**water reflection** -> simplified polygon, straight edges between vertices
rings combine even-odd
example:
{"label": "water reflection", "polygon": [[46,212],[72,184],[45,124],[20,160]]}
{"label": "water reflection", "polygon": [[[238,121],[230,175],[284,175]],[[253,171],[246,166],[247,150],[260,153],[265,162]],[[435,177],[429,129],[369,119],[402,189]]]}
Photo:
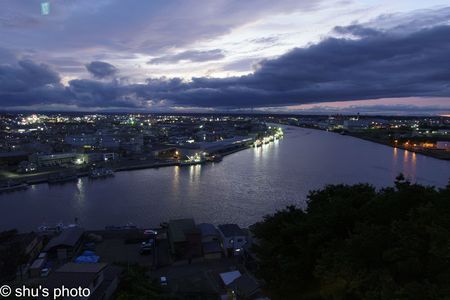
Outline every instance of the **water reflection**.
{"label": "water reflection", "polygon": [[77,203],[79,207],[83,206],[85,202],[85,185],[84,180],[86,180],[86,178],[82,179],[83,178],[79,178],[76,185],[77,191],[76,195],[75,193],[75,198]]}
{"label": "water reflection", "polygon": [[35,185],[26,191],[0,195],[0,230],[15,227],[21,230],[32,230],[41,224],[44,218],[48,223],[73,222],[73,217],[79,217],[85,227],[95,229],[110,225],[122,225],[130,221],[139,226],[154,226],[175,217],[194,217],[197,222],[211,222],[216,224],[232,222],[247,226],[259,220],[265,215],[292,204],[304,207],[306,196],[310,190],[322,188],[325,184],[369,182],[377,187],[392,185],[399,171],[421,183],[438,186],[445,186],[450,176],[450,162],[437,160],[399,149],[384,146],[346,136],[308,129],[293,128],[285,131],[285,138],[269,144],[235,153],[224,158],[222,163],[120,172],[114,177],[103,180],[93,181],[84,178],[75,183],[69,183],[50,187],[46,184]]}
{"label": "water reflection", "polygon": [[172,191],[177,195],[179,194],[180,178],[180,168],[179,166],[175,166],[173,169],[173,174],[172,187]]}
{"label": "water reflection", "polygon": [[198,182],[201,174],[201,170],[202,166],[201,164],[196,164],[198,165],[192,165],[188,167],[189,169],[189,176],[191,184]]}

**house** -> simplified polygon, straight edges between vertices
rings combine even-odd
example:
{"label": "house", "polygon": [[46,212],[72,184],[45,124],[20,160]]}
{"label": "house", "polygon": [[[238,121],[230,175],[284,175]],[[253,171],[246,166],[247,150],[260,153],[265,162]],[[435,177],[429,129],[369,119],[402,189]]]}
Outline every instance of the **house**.
{"label": "house", "polygon": [[200,223],[202,224],[198,224],[197,227],[200,231],[202,239],[202,243],[204,242],[219,241],[220,239],[220,235],[217,229],[216,228],[213,224],[205,223]]}
{"label": "house", "polygon": [[220,235],[218,231],[214,225],[207,223],[202,223],[197,225],[197,228],[200,230],[202,243],[202,249],[203,255],[205,259],[220,259],[222,256],[223,250],[220,243]]}
{"label": "house", "polygon": [[238,254],[247,242],[247,237],[244,231],[236,224],[224,224],[218,226],[219,233],[221,237],[222,244],[226,255],[230,256]]}
{"label": "house", "polygon": [[[255,279],[247,273],[241,274],[241,272],[237,270],[234,271],[226,272],[219,274],[224,288],[230,293],[234,295],[239,299],[261,299],[264,297],[261,293],[260,286],[256,279]],[[227,296],[225,294],[222,299]]]}
{"label": "house", "polygon": [[264,297],[261,293],[260,286],[258,282],[254,278],[248,274],[243,274],[243,275],[235,279],[229,284],[228,283],[227,288],[233,292],[237,297],[239,299],[261,299]]}
{"label": "house", "polygon": [[197,257],[202,257],[201,234],[199,230],[195,225],[194,219],[179,219],[177,220],[170,220],[168,226],[168,237],[170,248],[172,255],[177,259],[191,259]]}
{"label": "house", "polygon": [[[65,264],[48,276],[43,285],[52,291],[56,288],[60,288],[63,286],[69,290],[73,288],[89,289],[89,296],[82,298],[91,300],[98,299],[110,299],[117,288],[120,274],[122,270],[121,268],[115,266],[111,266],[106,263],[75,263],[71,262]],[[65,297],[62,299],[70,299],[70,297]]]}
{"label": "house", "polygon": [[223,250],[219,241],[209,241],[211,242],[206,242],[202,243],[202,249],[203,255],[205,259],[218,259],[222,258]]}
{"label": "house", "polygon": [[84,231],[82,228],[76,227],[72,227],[74,228],[69,228],[63,231],[57,236],[51,239],[44,249],[45,253],[46,251],[50,257],[56,257],[57,259],[62,261],[70,259],[76,254],[80,247],[82,243],[82,239]]}

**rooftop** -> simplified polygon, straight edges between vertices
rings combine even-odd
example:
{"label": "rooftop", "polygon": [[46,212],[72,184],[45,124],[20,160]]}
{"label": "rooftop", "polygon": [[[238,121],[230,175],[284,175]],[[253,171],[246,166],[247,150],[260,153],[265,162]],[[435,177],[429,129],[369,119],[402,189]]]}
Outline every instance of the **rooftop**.
{"label": "rooftop", "polygon": [[59,235],[50,240],[50,241],[45,248],[44,251],[48,251],[57,246],[67,246],[71,247],[75,246],[84,233],[84,229],[77,227],[73,228],[70,228],[65,230]]}
{"label": "rooftop", "polygon": [[241,236],[245,236],[245,232],[236,224],[222,224],[224,225],[219,225],[218,228],[222,233],[225,237]]}

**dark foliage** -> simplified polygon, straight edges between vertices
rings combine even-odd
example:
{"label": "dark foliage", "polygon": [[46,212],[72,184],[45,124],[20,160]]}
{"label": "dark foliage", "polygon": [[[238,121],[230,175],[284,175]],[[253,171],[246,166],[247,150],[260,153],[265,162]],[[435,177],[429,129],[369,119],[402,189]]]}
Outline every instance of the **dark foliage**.
{"label": "dark foliage", "polygon": [[395,187],[378,190],[368,184],[326,186],[323,190],[310,192],[308,206],[304,211],[295,207],[289,207],[270,216],[255,225],[253,231],[259,242],[254,248],[259,260],[257,273],[266,283],[267,287],[275,299],[340,299],[344,300],[363,299],[450,299],[450,183],[444,190],[410,183],[400,175],[395,182]]}

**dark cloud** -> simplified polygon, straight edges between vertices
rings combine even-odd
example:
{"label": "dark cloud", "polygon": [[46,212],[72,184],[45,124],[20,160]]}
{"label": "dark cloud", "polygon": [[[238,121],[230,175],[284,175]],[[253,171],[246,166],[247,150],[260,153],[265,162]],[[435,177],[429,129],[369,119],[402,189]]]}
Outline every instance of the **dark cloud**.
{"label": "dark cloud", "polygon": [[0,92],[4,93],[24,91],[47,85],[52,85],[59,84],[60,80],[59,75],[49,67],[43,64],[37,64],[29,60],[21,60],[15,65],[0,65]]}
{"label": "dark cloud", "polygon": [[[220,79],[216,78],[195,78],[173,93],[156,93],[156,95],[185,105],[207,107],[255,107],[311,103],[329,101],[345,101],[359,99],[368,99],[389,97],[426,96],[450,96],[450,38],[450,26],[438,26],[433,28],[423,29],[413,33],[404,35],[384,33],[360,35],[372,31],[358,28],[360,39],[329,38],[309,47],[295,49],[277,59],[262,61],[256,73],[246,76]],[[354,26],[348,31],[355,32]]]}
{"label": "dark cloud", "polygon": [[95,77],[100,79],[114,76],[117,72],[117,68],[110,64],[105,62],[99,61],[94,61],[86,65],[86,69]]}
{"label": "dark cloud", "polygon": [[144,84],[131,84],[114,79],[109,82],[90,80],[72,80],[67,87],[60,86],[58,75],[48,67],[28,61],[22,61],[16,66],[0,67],[0,101],[11,106],[21,100],[31,103],[63,103],[87,107],[122,107],[145,108],[148,104],[163,101],[169,105],[189,107],[241,108],[282,106],[299,104],[384,98],[418,96],[435,96],[450,97],[450,26],[439,26],[419,30],[415,32],[402,34],[379,31],[375,34],[369,29],[352,27],[348,28],[340,28],[340,32],[350,32],[354,37],[350,39],[342,38],[328,38],[314,45],[304,48],[297,48],[275,59],[261,61],[254,73],[246,76],[222,78],[194,78],[190,81],[184,81],[178,78],[169,78],[150,79]]}
{"label": "dark cloud", "polygon": [[345,26],[336,26],[334,29],[335,32],[342,35],[349,35],[360,38],[367,37],[375,36],[381,34],[381,32],[372,28],[365,27],[361,25],[353,24],[355,25]]}
{"label": "dark cloud", "polygon": [[222,50],[218,49],[214,49],[212,50],[203,51],[191,50],[182,52],[177,54],[171,55],[167,55],[151,59],[148,63],[151,64],[174,63],[177,63],[181,61],[202,62],[215,60],[219,60],[225,57]]}
{"label": "dark cloud", "polygon": [[58,74],[48,66],[43,64],[38,64],[29,60],[21,60],[14,64],[4,65],[0,65],[0,103],[2,107],[9,106],[29,105],[37,103],[52,103],[57,102],[60,95],[64,93],[64,89],[60,83],[60,78]]}

